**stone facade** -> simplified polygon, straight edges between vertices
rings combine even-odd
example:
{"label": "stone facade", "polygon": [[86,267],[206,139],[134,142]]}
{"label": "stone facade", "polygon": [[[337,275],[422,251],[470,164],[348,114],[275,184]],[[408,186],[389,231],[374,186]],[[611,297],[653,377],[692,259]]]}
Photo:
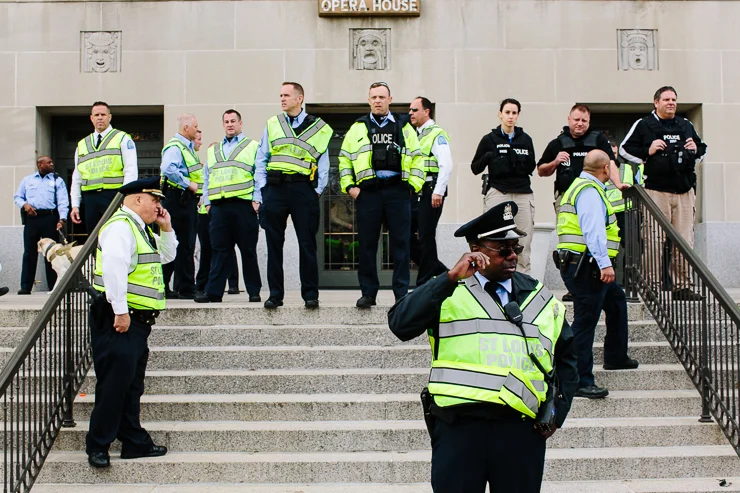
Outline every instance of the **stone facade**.
{"label": "stone facade", "polygon": [[[1,227],[19,227],[19,218],[11,198],[23,176],[33,171],[35,155],[52,153],[51,138],[39,108],[85,112],[93,100],[105,100],[115,108],[151,106],[163,108],[165,138],[175,132],[175,116],[185,111],[197,114],[206,143],[221,138],[220,114],[231,106],[243,113],[245,134],[258,139],[267,118],[279,110],[277,94],[282,80],[298,80],[305,86],[307,104],[364,103],[369,83],[382,79],[392,87],[394,101],[407,103],[421,93],[436,103],[436,120],[451,134],[455,168],[441,222],[452,227],[482,212],[479,177],[473,176],[468,167],[480,137],[497,124],[498,100],[513,96],[524,104],[519,124],[532,136],[538,156],[566,122],[567,111],[575,101],[639,113],[649,112],[654,89],[668,83],[679,91],[679,105],[692,105],[691,117],[710,149],[700,173],[698,222],[740,221],[740,194],[730,192],[740,180],[737,155],[730,132],[740,124],[740,90],[740,34],[733,24],[740,15],[740,1],[707,1],[423,0],[420,18],[319,18],[316,0],[121,2],[21,2],[0,0],[0,146],[3,150],[0,214]],[[650,69],[619,70],[620,43],[618,30],[653,31],[660,62]],[[118,33],[120,43],[115,70],[87,72],[81,64],[84,32]],[[389,54],[384,67],[368,67],[354,62],[352,29],[386,29]],[[554,223],[551,179],[533,178],[538,226]]]}

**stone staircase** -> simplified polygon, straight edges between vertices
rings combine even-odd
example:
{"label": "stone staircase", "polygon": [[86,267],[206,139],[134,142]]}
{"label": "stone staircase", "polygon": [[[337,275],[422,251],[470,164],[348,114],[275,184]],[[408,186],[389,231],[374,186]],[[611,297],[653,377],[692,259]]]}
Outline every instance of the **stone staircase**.
{"label": "stone staircase", "polygon": [[[386,326],[387,304],[364,312],[353,307],[348,292],[347,301],[323,304],[319,311],[307,311],[296,302],[272,312],[229,296],[228,303],[199,306],[183,301],[175,302],[152,331],[150,360],[141,417],[156,442],[168,446],[171,452],[162,458],[122,461],[113,450],[111,469],[95,470],[87,466],[84,439],[93,400],[95,373],[90,373],[75,404],[76,428],[63,429],[33,491],[41,493],[153,493],[430,493],[430,446],[417,395],[427,380],[430,354],[425,338],[403,343],[395,339]],[[698,423],[701,400],[654,323],[647,318],[641,303],[629,307],[631,354],[642,363],[638,371],[601,371],[604,325],[598,326],[595,353],[597,382],[610,388],[611,396],[600,402],[577,398],[565,426],[550,439],[543,492],[651,493],[740,491],[740,461],[716,425]],[[0,330],[0,347],[14,347],[22,337],[25,313],[4,310]],[[720,486],[720,478],[733,485]]]}

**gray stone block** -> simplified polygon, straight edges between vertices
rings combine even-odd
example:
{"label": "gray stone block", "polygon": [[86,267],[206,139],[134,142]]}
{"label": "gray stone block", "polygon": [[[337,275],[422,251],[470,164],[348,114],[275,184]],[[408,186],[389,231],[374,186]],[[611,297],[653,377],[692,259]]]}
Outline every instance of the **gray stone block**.
{"label": "gray stone block", "polygon": [[707,222],[695,225],[695,234],[694,249],[723,287],[728,288],[740,288],[740,263],[738,263],[736,254],[737,246],[740,242],[740,222]]}

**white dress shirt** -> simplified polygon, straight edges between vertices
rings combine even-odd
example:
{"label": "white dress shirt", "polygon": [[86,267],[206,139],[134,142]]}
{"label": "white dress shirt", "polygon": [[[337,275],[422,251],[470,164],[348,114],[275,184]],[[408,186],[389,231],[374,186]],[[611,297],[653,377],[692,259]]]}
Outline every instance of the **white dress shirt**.
{"label": "white dress shirt", "polygon": [[[107,300],[111,303],[114,313],[120,315],[128,313],[127,295],[128,277],[129,272],[133,270],[132,265],[134,264],[137,250],[135,238],[128,223],[124,221],[116,221],[105,228],[99,238],[99,246],[102,251],[102,262],[103,280]],[[154,234],[159,249],[162,265],[174,260],[178,243],[175,232],[162,232],[161,237]],[[143,229],[147,228],[141,217],[128,207],[122,206],[123,210],[131,215]]]}
{"label": "white dress shirt", "polygon": [[[443,139],[444,143],[440,143],[439,136],[433,144],[431,150],[432,154],[437,158],[439,171],[435,188],[433,192],[435,194],[444,196],[452,172],[453,164],[450,147],[447,139]],[[420,136],[424,129],[435,124],[434,119],[430,119],[417,129],[417,132]]]}
{"label": "white dress shirt", "polygon": [[[135,145],[129,136],[125,135],[121,143],[121,150],[123,165],[124,178],[123,185],[138,179],[137,155]],[[81,200],[81,175],[78,170],[78,151],[76,147],[74,158],[74,168],[70,190],[71,202],[71,207],[79,207]],[[104,141],[106,135],[113,129],[110,125],[101,134],[97,130],[93,132],[92,137],[93,143],[97,144],[98,135],[101,135]]]}

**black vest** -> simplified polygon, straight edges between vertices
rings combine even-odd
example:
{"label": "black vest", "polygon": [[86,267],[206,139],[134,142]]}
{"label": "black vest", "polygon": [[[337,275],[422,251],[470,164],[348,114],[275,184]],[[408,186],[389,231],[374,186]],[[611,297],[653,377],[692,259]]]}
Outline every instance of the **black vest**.
{"label": "black vest", "polygon": [[650,142],[657,139],[663,140],[667,144],[666,149],[657,152],[645,160],[645,175],[656,177],[669,175],[684,174],[694,174],[696,154],[684,148],[687,139],[692,137],[693,133],[690,123],[682,117],[675,117],[673,124],[669,126],[663,121],[659,120],[651,115],[645,120],[649,130],[652,134]]}
{"label": "black vest", "polygon": [[400,152],[403,144],[399,136],[400,130],[399,123],[390,121],[382,127],[370,120],[366,122],[368,129],[368,134],[372,147],[372,165],[374,170],[385,170],[398,172],[402,172]]}
{"label": "black vest", "polygon": [[572,183],[581,173],[583,169],[583,165],[586,154],[592,150],[597,149],[597,138],[600,132],[594,131],[590,131],[583,137],[576,140],[567,134],[562,133],[558,138],[563,150],[568,153],[570,157],[569,161],[561,164],[557,167],[557,171],[555,183],[555,188],[556,192],[565,193]]}
{"label": "black vest", "polygon": [[495,129],[489,134],[495,148],[493,160],[488,165],[489,180],[504,179],[510,177],[529,177],[529,173],[526,166],[528,161],[535,159],[531,155],[530,157],[526,139],[515,139],[510,142],[508,135],[504,135],[500,129]]}

